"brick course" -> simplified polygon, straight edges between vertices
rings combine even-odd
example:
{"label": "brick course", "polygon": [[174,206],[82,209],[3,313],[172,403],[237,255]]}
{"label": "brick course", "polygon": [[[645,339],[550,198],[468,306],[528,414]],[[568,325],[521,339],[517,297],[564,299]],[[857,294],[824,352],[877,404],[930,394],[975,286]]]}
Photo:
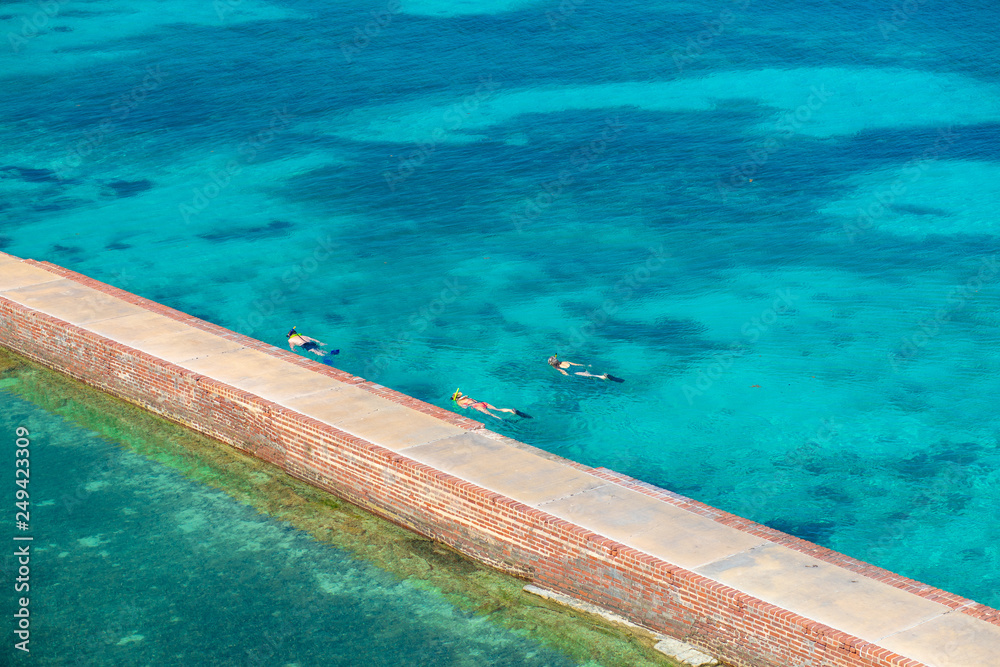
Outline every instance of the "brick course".
{"label": "brick course", "polygon": [[[497,568],[618,613],[646,627],[684,639],[737,666],[920,667],[920,663],[808,619],[416,461],[254,395],[164,361],[0,297],[0,332],[4,345],[33,360],[218,439],[281,468],[292,475]],[[1000,612],[614,472],[566,462],[600,478],[942,604],[964,614],[1000,626]],[[51,264],[27,261],[41,268],[149,310],[420,411],[467,430],[482,431],[482,424],[284,350],[230,331]]]}

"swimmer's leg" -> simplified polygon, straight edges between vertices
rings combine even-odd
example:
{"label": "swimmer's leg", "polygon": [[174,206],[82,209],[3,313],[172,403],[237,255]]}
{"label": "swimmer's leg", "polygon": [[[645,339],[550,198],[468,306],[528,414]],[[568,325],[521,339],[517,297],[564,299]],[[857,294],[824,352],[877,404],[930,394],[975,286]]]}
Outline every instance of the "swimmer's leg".
{"label": "swimmer's leg", "polygon": [[518,410],[514,409],[500,408],[487,404],[486,404],[488,408],[495,410],[510,413],[519,416],[523,418],[531,418],[531,416]]}
{"label": "swimmer's leg", "polygon": [[484,414],[488,415],[494,418],[502,421],[500,417],[492,414],[488,409],[492,407],[487,404],[483,403],[479,403],[471,407],[473,407]]}

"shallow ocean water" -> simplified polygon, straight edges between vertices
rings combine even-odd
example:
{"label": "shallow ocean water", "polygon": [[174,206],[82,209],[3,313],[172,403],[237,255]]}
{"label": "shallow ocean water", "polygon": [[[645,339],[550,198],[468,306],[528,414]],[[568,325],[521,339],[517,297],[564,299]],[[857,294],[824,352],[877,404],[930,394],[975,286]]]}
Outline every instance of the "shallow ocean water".
{"label": "shallow ocean water", "polygon": [[[0,424],[8,435],[21,426],[30,432],[30,504],[29,542],[12,542],[15,546],[30,545],[28,589],[20,592],[30,600],[29,655],[6,645],[2,652],[6,664],[81,665],[422,665],[568,666],[580,663],[479,615],[460,610],[437,593],[381,570],[346,552],[315,541],[311,536],[162,465],[5,392],[0,392]],[[0,562],[7,581],[16,576],[17,560],[6,554]],[[18,607],[15,596],[7,595],[1,605],[8,619]],[[13,507],[13,490],[6,490],[2,497]]]}
{"label": "shallow ocean water", "polygon": [[[39,34],[0,48],[3,96],[0,100],[0,250],[50,261],[279,346],[290,325],[341,348],[340,367],[443,407],[456,386],[479,399],[524,410],[535,419],[487,426],[585,464],[608,467],[987,604],[1000,605],[998,392],[998,180],[1000,89],[996,5],[985,0],[957,5],[751,2],[422,2],[384,3],[227,2],[103,3],[63,2]],[[622,385],[559,375],[543,362],[553,352],[626,379]],[[0,25],[18,36],[36,4],[4,5]]]}

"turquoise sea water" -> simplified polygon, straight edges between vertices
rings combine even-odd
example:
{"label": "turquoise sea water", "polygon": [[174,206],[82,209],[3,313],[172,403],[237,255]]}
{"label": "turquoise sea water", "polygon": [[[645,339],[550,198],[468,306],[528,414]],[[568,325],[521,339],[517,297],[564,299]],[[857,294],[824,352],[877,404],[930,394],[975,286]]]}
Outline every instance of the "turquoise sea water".
{"label": "turquoise sea water", "polygon": [[[342,349],[340,367],[444,407],[456,386],[478,399],[522,409],[535,419],[489,424],[512,437],[591,465],[606,466],[995,607],[1000,604],[998,348],[1000,149],[1000,10],[993,1],[877,3],[531,1],[286,2],[178,0],[124,3],[64,0],[33,37],[24,22],[42,10],[33,3],[3,5],[0,114],[0,244],[5,252],[54,262],[279,346],[290,325]],[[623,385],[558,374],[544,363],[553,352],[625,378]]]}
{"label": "turquoise sea water", "polygon": [[[402,581],[232,499],[10,395],[0,391],[0,427],[12,446],[18,426],[30,431],[30,530],[31,542],[8,542],[0,562],[5,582],[13,582],[18,566],[14,547],[30,544],[28,589],[4,595],[0,605],[5,619],[11,619],[21,595],[29,598],[29,655],[13,649],[12,622],[7,621],[0,663],[54,665],[407,665],[568,667],[578,663],[485,619],[456,609],[441,597]],[[7,507],[14,508],[13,472],[2,496]]]}

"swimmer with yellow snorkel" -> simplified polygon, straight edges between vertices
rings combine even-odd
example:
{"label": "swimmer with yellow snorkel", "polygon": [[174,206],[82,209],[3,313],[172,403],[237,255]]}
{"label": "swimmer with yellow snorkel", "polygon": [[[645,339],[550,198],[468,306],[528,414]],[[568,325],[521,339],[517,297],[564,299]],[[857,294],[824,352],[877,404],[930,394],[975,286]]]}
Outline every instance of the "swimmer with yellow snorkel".
{"label": "swimmer with yellow snorkel", "polygon": [[320,357],[323,364],[332,365],[332,361],[328,357],[338,354],[340,350],[324,351],[318,348],[327,344],[315,339],[301,334],[296,331],[296,327],[293,327],[286,335],[291,350],[294,351],[296,347],[301,347],[304,351],[308,351]]}
{"label": "swimmer with yellow snorkel", "polygon": [[500,408],[491,405],[485,402],[475,400],[468,396],[461,394],[460,389],[456,389],[451,398],[460,408],[472,408],[497,419],[503,421],[500,417],[492,414],[489,410],[492,410],[511,413],[523,418],[531,418],[531,416],[516,409]]}

